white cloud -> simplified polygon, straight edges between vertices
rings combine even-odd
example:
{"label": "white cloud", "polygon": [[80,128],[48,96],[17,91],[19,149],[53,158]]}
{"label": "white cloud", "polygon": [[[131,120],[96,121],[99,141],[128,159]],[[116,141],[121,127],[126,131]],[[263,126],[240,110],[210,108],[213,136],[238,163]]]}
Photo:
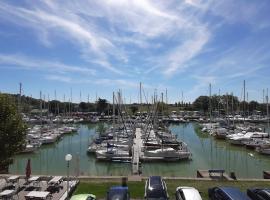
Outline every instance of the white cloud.
{"label": "white cloud", "polygon": [[46,61],[28,57],[18,54],[10,55],[0,54],[0,66],[11,66],[29,70],[41,70],[46,72],[69,73],[75,73],[91,75],[95,75],[96,71],[92,69],[80,66],[73,66],[64,64],[57,61]]}
{"label": "white cloud", "polygon": [[198,30],[194,29],[195,33],[195,37],[191,39],[186,41],[181,45],[175,48],[172,52],[168,54],[167,58],[168,68],[163,72],[167,75],[171,75],[180,69],[184,69],[188,65],[184,65],[194,57],[200,53],[205,45],[209,39],[210,35],[206,30]]}
{"label": "white cloud", "polygon": [[[208,40],[209,34],[207,29],[193,13],[184,12],[180,12],[169,2],[161,1],[139,0],[124,1],[126,0],[110,1],[105,0],[89,2],[81,1],[72,2],[60,1],[49,1],[42,2],[38,1],[26,7],[17,7],[4,2],[0,3],[0,10],[4,13],[5,19],[22,26],[30,27],[38,32],[38,36],[44,45],[49,46],[53,45],[59,39],[63,38],[80,47],[82,54],[82,58],[88,62],[96,64],[105,69],[121,75],[125,75],[126,66],[131,67],[128,62],[133,60],[133,57],[139,57],[142,61],[146,60],[144,52],[150,57],[160,62],[149,63],[149,68],[152,68],[155,64],[162,68],[166,62],[166,68],[162,69],[165,74],[170,74],[182,68],[180,67],[199,53]],[[158,53],[150,53],[156,48],[164,48],[167,56],[163,56]],[[176,47],[171,46],[163,43],[163,40],[169,40],[174,41]],[[135,54],[130,56],[132,49],[125,47],[130,44],[135,45]],[[160,38],[160,45],[152,41]],[[52,42],[55,36],[59,37]],[[98,23],[105,22],[103,26]],[[185,7],[181,2],[180,6]]]}
{"label": "white cloud", "polygon": [[55,75],[48,75],[44,77],[46,78],[44,79],[55,81],[67,83],[72,83],[72,79],[70,77]]}
{"label": "white cloud", "polygon": [[[7,17],[6,19],[23,26],[29,26],[38,31],[39,37],[46,46],[49,46],[53,43],[49,41],[48,37],[49,33],[53,33],[58,34],[59,37],[65,38],[70,41],[77,45],[79,44],[84,57],[88,58],[94,55],[96,60],[100,60],[100,62],[107,62],[108,58],[108,54],[119,55],[118,51],[110,41],[106,38],[101,36],[103,34],[96,33],[94,28],[91,24],[87,23],[80,18],[75,14],[71,12],[62,12],[66,14],[62,16],[53,10],[48,11],[44,8],[34,9],[28,9],[17,7],[9,6],[11,5],[1,3],[0,8],[6,15],[10,15],[13,17],[10,19]],[[110,68],[107,67],[105,68],[115,72],[118,71],[111,66]],[[55,8],[58,6],[50,6]],[[123,58],[123,55],[118,57]],[[102,68],[105,65],[101,65]]]}
{"label": "white cloud", "polygon": [[[57,76],[48,76],[47,79],[68,82],[75,82],[72,76],[56,77],[63,73],[77,73],[94,75],[98,73],[99,77],[92,81],[96,84],[112,86],[110,85],[135,88],[138,84],[136,80],[148,80],[150,89],[167,87],[161,85],[162,79],[168,80],[188,70],[200,77],[204,75],[208,78],[201,80],[195,79],[198,83],[191,91],[198,92],[206,86],[208,81],[216,81],[213,77],[222,76],[219,79],[244,77],[265,67],[264,63],[270,56],[266,52],[268,48],[254,52],[249,50],[252,45],[240,46],[228,52],[211,42],[216,39],[217,29],[224,28],[223,24],[242,23],[254,26],[267,27],[269,23],[267,20],[261,20],[260,10],[263,4],[256,2],[225,0],[186,0],[182,1],[146,0],[109,0],[87,1],[80,0],[74,1],[58,0],[60,1],[47,0],[45,1],[36,1],[18,6],[8,1],[0,1],[0,22],[11,23],[31,29],[46,48],[42,51],[53,51],[55,46],[68,43],[66,46],[73,44],[72,53],[79,54],[79,58],[88,63],[92,67],[67,65],[56,61],[47,61],[43,58],[38,59],[20,54],[0,55],[1,66],[11,65],[33,70],[42,70],[47,73],[58,72]],[[206,48],[211,48],[213,44],[215,50],[210,53],[215,56],[207,58],[209,62],[205,62],[199,57],[202,53],[206,53]],[[56,53],[55,57],[65,63],[63,56]],[[82,80],[81,83],[88,83],[88,80]],[[19,51],[23,53],[24,49],[20,49]],[[249,40],[255,41],[256,37]]]}

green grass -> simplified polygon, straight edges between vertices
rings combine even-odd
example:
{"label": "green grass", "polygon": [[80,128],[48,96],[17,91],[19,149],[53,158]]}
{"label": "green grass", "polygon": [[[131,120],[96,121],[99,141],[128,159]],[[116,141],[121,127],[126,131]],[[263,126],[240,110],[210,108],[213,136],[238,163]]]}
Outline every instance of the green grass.
{"label": "green grass", "polygon": [[[214,181],[192,180],[166,180],[169,196],[170,194],[170,199],[175,199],[174,195],[176,187],[181,186],[191,186],[197,188],[200,192],[203,199],[208,199],[208,188],[216,186],[232,186],[237,187],[245,193],[247,188],[258,187],[270,187],[270,182],[260,181]],[[111,186],[120,185],[120,182],[105,182],[101,179],[94,182],[81,182],[78,186],[74,194],[87,193],[91,193],[97,196],[97,198],[105,198],[106,193]],[[141,182],[128,182],[129,189],[131,198],[138,199],[143,199],[144,191],[144,186],[145,182],[143,181]]]}

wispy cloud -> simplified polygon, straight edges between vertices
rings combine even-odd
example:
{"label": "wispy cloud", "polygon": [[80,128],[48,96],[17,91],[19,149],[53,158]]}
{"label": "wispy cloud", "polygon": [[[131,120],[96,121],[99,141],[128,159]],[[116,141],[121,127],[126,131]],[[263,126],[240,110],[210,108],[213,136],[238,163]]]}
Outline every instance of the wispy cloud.
{"label": "wispy cloud", "polygon": [[80,66],[73,66],[64,64],[57,61],[52,62],[52,61],[41,60],[34,58],[27,57],[19,54],[10,55],[0,54],[0,66],[6,67],[5,66],[15,67],[28,70],[36,70],[48,72],[55,72],[60,73],[60,74],[69,72],[70,73],[78,73],[82,74],[95,75],[96,71],[93,69],[88,68]]}
{"label": "wispy cloud", "polygon": [[[194,13],[181,13],[176,9],[172,9],[171,4],[161,1],[108,1],[104,1],[94,2],[78,2],[74,3],[70,2],[52,1],[37,2],[27,7],[17,7],[4,2],[0,3],[0,8],[1,12],[5,13],[5,19],[22,26],[30,27],[39,32],[39,39],[47,46],[54,44],[51,40],[54,36],[63,37],[77,45],[79,45],[82,56],[86,61],[118,74],[123,75],[127,69],[119,66],[129,66],[128,63],[135,56],[145,61],[145,59],[141,52],[148,51],[153,45],[152,41],[162,37],[166,40],[174,40],[175,44],[171,48],[160,40],[161,44],[156,47],[164,51],[166,56],[151,53],[147,55],[160,62],[149,63],[149,66],[157,65],[166,75],[171,74],[182,68],[183,65],[199,53],[208,40],[209,34],[207,28],[196,18],[190,16]],[[136,46],[135,55],[130,56],[130,52],[127,46],[131,44]],[[104,19],[107,25],[100,27],[97,22]],[[179,36],[183,36],[186,41],[172,39]],[[84,8],[78,9],[80,3],[84,4]]]}
{"label": "wispy cloud", "polygon": [[44,79],[49,80],[61,82],[68,83],[73,83],[72,79],[70,77],[55,75],[48,75],[44,77],[46,78]]}
{"label": "wispy cloud", "polygon": [[[117,55],[118,50],[108,39],[101,36],[103,35],[95,32],[95,27],[88,23],[77,15],[71,12],[60,12],[64,15],[57,15],[59,10],[54,10],[57,6],[53,6],[53,2],[49,3],[53,9],[49,10],[44,7],[35,8],[31,9],[27,9],[19,7],[15,7],[4,3],[0,3],[0,10],[5,13],[6,19],[18,24],[18,25],[31,27],[36,30],[42,35],[38,37],[44,42],[42,43],[49,46],[52,44],[49,40],[49,33],[53,33],[64,38],[72,42],[76,45],[80,44],[83,57],[88,58],[94,55],[96,60],[100,60],[100,62],[105,62],[109,59],[107,54]],[[114,72],[119,72],[114,67],[106,67],[105,68]],[[104,67],[104,64],[99,66]],[[13,16],[10,19],[9,16]],[[86,59],[88,61],[92,59]]]}
{"label": "wispy cloud", "polygon": [[[57,0],[32,1],[22,0],[19,4],[11,1],[0,1],[0,23],[4,25],[1,34],[0,42],[6,46],[0,51],[0,68],[14,67],[22,69],[43,71],[41,75],[49,81],[60,81],[71,84],[76,83],[80,84],[89,83],[99,86],[108,86],[137,88],[139,80],[145,82],[145,88],[152,90],[156,88],[164,89],[169,87],[176,88],[180,81],[177,77],[190,77],[184,87],[189,87],[191,93],[199,92],[211,82],[224,84],[229,81],[251,77],[255,74],[261,74],[267,69],[270,59],[268,34],[270,25],[268,12],[269,4],[268,0],[255,1],[241,0],[185,0],[181,1],[173,0],[169,1],[159,0],[110,0],[88,1],[79,0],[73,1]],[[91,81],[87,80],[86,75],[95,75]],[[27,49],[23,48],[20,42],[31,47]]]}

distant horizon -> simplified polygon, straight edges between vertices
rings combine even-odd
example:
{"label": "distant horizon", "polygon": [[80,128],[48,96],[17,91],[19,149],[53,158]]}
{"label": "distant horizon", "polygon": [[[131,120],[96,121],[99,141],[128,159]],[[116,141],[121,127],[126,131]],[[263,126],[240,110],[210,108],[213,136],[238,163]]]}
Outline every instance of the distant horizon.
{"label": "distant horizon", "polygon": [[138,102],[139,90],[139,82],[143,83],[145,96],[153,94],[156,88],[158,95],[167,89],[169,103],[182,101],[193,102],[198,96],[209,95],[209,84],[212,83],[212,94],[220,94],[233,93],[240,98],[243,94],[243,81],[246,80],[246,90],[249,100],[263,102],[263,89],[270,88],[270,50],[270,29],[269,12],[270,2],[266,0],[251,1],[247,0],[221,0],[217,1],[207,0],[189,0],[173,1],[153,0],[130,1],[118,0],[82,1],[46,0],[28,1],[2,0],[0,4],[0,91],[11,93],[18,93],[20,81],[23,85],[23,94],[39,98],[40,91],[54,99],[54,93],[56,89],[58,99],[63,100],[64,93],[68,99],[72,87],[75,102],[79,101],[81,92],[84,101],[89,97],[90,101],[94,101],[96,96],[111,100],[113,91],[122,90],[127,102]]}

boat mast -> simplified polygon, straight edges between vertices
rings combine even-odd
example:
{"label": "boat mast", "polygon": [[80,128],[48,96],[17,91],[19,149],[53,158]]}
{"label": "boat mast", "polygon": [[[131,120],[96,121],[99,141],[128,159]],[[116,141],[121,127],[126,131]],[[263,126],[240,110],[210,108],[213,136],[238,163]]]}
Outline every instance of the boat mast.
{"label": "boat mast", "polygon": [[115,132],[115,95],[113,91],[113,135]]}
{"label": "boat mast", "polygon": [[163,101],[164,103],[163,96],[163,91],[161,94],[161,101],[162,107],[161,108],[162,110],[161,111],[163,117],[164,104]]}
{"label": "boat mast", "polygon": [[22,97],[21,99],[22,95],[22,83],[19,83],[19,95],[18,106],[18,110],[20,114],[21,112],[21,103],[22,105],[21,101]]}
{"label": "boat mast", "polygon": [[167,87],[166,89],[166,95],[165,93],[166,97],[166,107],[167,109],[168,100]]}
{"label": "boat mast", "polygon": [[211,98],[211,88],[212,90],[211,86],[211,82],[209,85],[209,108],[210,122],[211,125],[212,121],[212,111]]}
{"label": "boat mast", "polygon": [[66,115],[66,110],[65,99],[65,95],[64,93],[63,99],[64,103],[63,101],[64,110],[63,113],[64,111],[63,115],[65,119]]}
{"label": "boat mast", "polygon": [[243,106],[244,118],[244,125],[245,123],[245,95],[246,97],[245,88],[245,79],[244,81],[244,102]]}
{"label": "boat mast", "polygon": [[269,136],[269,111],[268,100],[269,102],[268,97],[269,99],[268,94],[268,87],[267,90],[266,94],[267,92],[266,97],[267,113],[267,122],[268,134]]}
{"label": "boat mast", "polygon": [[140,81],[140,108],[141,106],[140,115],[140,122],[141,124],[139,125],[142,125],[142,84]]}
{"label": "boat mast", "polygon": [[79,106],[82,101],[82,97],[81,90],[80,91],[80,100],[77,111],[78,113],[80,110]]}
{"label": "boat mast", "polygon": [[220,88],[219,91],[219,95],[218,108],[218,116],[220,119],[220,105],[221,99],[220,92]]}
{"label": "boat mast", "polygon": [[[212,123],[212,116],[211,111],[212,113],[211,100],[211,88],[212,90],[211,86],[211,82],[209,85],[209,110],[210,120],[210,124],[211,128],[213,128]],[[213,154],[212,150],[213,152],[212,147],[213,143],[212,145],[212,139],[211,141],[210,139],[211,143],[210,142],[211,146],[210,149],[211,147],[210,151],[211,150],[210,154],[211,152],[211,168],[213,168]]]}
{"label": "boat mast", "polygon": [[226,93],[226,113],[227,123],[229,123],[229,117],[228,119],[229,111],[229,95],[230,94]]}
{"label": "boat mast", "polygon": [[265,90],[263,88],[263,105],[265,102],[264,103],[265,98]]}
{"label": "boat mast", "polygon": [[40,90],[40,117],[41,129],[40,129],[42,133],[42,93]]}
{"label": "boat mast", "polygon": [[234,102],[233,91],[232,94],[232,108],[233,122],[233,128],[235,124],[234,123],[235,114],[234,109]]}
{"label": "boat mast", "polygon": [[183,110],[183,91],[181,91],[181,106]]}

